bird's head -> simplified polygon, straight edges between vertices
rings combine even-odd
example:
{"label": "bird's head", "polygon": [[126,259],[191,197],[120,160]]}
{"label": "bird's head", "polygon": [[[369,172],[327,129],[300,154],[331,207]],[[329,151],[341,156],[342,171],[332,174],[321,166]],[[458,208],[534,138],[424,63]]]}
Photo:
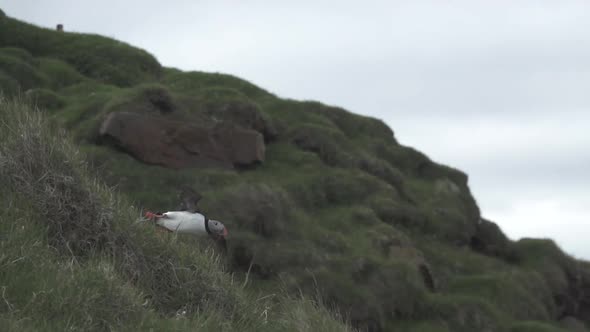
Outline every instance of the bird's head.
{"label": "bird's head", "polygon": [[212,234],[225,238],[228,234],[228,231],[226,227],[220,221],[214,220],[210,220],[209,223],[209,228]]}

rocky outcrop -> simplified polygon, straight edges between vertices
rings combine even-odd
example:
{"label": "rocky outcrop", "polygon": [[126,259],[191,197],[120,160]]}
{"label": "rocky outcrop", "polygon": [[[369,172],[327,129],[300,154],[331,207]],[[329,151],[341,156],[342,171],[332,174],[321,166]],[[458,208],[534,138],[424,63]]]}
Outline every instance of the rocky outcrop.
{"label": "rocky outcrop", "polygon": [[496,223],[482,218],[477,225],[475,234],[472,236],[470,245],[473,250],[480,252],[484,254],[494,256],[506,258],[509,252],[509,240]]}
{"label": "rocky outcrop", "polygon": [[175,121],[160,117],[127,112],[115,112],[108,115],[102,124],[99,134],[103,142],[109,142],[119,147],[145,163],[160,165],[172,168],[203,167],[233,168],[239,166],[247,166],[264,161],[265,151],[265,145],[262,135],[258,132],[226,124],[211,126]]}

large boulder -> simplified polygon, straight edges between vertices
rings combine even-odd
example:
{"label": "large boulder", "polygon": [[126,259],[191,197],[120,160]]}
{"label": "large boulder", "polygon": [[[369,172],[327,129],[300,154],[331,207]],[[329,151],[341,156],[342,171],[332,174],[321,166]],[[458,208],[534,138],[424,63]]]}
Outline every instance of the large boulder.
{"label": "large boulder", "polygon": [[172,168],[203,167],[233,168],[237,166],[247,166],[264,161],[265,151],[265,144],[261,134],[253,130],[242,129],[233,125],[221,124],[214,126],[206,126],[195,123],[175,121],[160,117],[128,112],[115,112],[108,115],[102,124],[99,134],[103,141],[109,142],[123,149],[145,163],[161,165]]}

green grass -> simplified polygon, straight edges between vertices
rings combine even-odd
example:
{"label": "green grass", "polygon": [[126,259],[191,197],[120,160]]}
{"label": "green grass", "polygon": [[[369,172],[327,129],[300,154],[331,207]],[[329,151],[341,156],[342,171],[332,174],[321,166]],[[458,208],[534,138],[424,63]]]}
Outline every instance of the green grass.
{"label": "green grass", "polygon": [[0,53],[0,71],[13,78],[20,84],[20,88],[24,91],[34,87],[44,87],[47,83],[47,79],[44,75],[40,74],[35,66],[17,57]]}
{"label": "green grass", "polygon": [[388,144],[397,145],[393,132],[383,121],[370,117],[360,116],[347,111],[342,108],[327,106],[317,102],[305,102],[306,109],[324,116],[337,126],[345,135],[353,139],[359,139],[362,141],[367,141],[362,138],[369,136],[377,141],[386,143]]}
{"label": "green grass", "polygon": [[48,78],[50,87],[55,90],[59,90],[87,80],[87,79],[71,66],[65,62],[61,60],[50,58],[39,58],[39,71]]}
{"label": "green grass", "polygon": [[28,91],[25,95],[30,101],[33,104],[37,107],[49,111],[54,111],[64,107],[67,104],[63,97],[48,89],[42,89],[36,88]]}
{"label": "green grass", "polygon": [[0,71],[0,92],[7,95],[15,95],[19,93],[20,91],[20,86],[18,81],[8,74],[1,70]]}
{"label": "green grass", "polygon": [[531,321],[521,322],[515,324],[510,328],[510,332],[564,332],[568,330],[566,330],[547,323]]}
{"label": "green grass", "polygon": [[574,276],[579,273],[577,263],[570,257],[565,254],[552,240],[546,239],[522,239],[514,244],[517,259],[524,265],[541,273],[548,284],[555,294],[562,294],[567,292],[570,283],[569,278]]}
{"label": "green grass", "polygon": [[0,54],[17,58],[24,62],[29,64],[30,65],[34,66],[36,65],[36,61],[31,54],[27,51],[21,48],[13,47],[4,47],[0,48]]}
{"label": "green grass", "polygon": [[214,74],[194,71],[192,72],[184,72],[173,69],[165,69],[164,76],[162,82],[174,90],[186,94],[196,94],[205,88],[216,87],[233,89],[242,93],[246,96],[255,100],[263,99],[268,97],[272,97],[272,94],[246,81],[231,75],[216,73]]}
{"label": "green grass", "polygon": [[74,330],[148,329],[191,330],[198,326],[205,330],[273,331],[279,329],[298,331],[313,331],[317,330],[340,331],[347,328],[332,318],[332,314],[308,299],[291,297],[285,294],[257,294],[249,291],[223,271],[216,254],[184,240],[171,237],[159,238],[150,227],[137,222],[139,213],[110,189],[94,179],[90,174],[83,157],[65,134],[52,130],[41,114],[19,103],[1,99],[0,104],[0,124],[2,128],[0,151],[0,166],[2,198],[0,212],[1,282],[3,300],[0,306],[0,317],[11,329]]}
{"label": "green grass", "polygon": [[9,18],[3,18],[0,22],[0,47],[15,47],[27,50],[35,57],[52,57],[66,62],[73,66],[78,72],[97,81],[122,86],[127,86],[147,80],[156,80],[161,74],[161,67],[154,57],[144,51],[130,46],[124,43],[97,35],[72,33],[63,33],[48,29],[44,29]]}
{"label": "green grass", "polygon": [[539,298],[543,293],[550,294],[548,290],[539,277],[534,275],[518,275],[519,272],[508,272],[500,274],[490,274],[475,276],[455,278],[449,286],[449,292],[469,295],[486,299],[512,317],[517,320],[550,320],[549,310],[544,306],[543,299]]}

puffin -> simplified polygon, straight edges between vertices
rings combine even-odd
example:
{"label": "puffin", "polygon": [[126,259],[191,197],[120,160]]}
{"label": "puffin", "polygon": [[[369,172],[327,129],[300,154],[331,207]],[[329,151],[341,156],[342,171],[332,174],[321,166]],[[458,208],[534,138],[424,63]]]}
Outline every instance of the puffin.
{"label": "puffin", "polygon": [[215,241],[220,248],[225,252],[227,250],[226,239],[228,231],[224,224],[217,220],[210,219],[204,214],[197,209],[197,203],[203,197],[192,189],[192,188],[184,187],[180,193],[180,204],[176,211],[169,211],[164,213],[147,211],[145,213],[146,218],[154,222],[156,226],[165,231],[202,236],[208,236]]}

